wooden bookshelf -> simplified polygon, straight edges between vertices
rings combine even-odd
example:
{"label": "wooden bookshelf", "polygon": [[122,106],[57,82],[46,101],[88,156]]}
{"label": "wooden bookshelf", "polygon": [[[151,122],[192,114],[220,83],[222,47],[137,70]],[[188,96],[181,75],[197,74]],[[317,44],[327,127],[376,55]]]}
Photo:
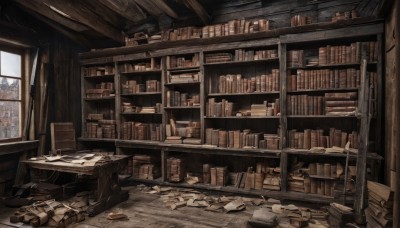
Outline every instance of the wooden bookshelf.
{"label": "wooden bookshelf", "polygon": [[[337,23],[323,23],[307,25],[295,28],[285,28],[251,34],[241,34],[223,37],[163,42],[132,47],[124,47],[111,50],[103,50],[81,54],[84,64],[81,68],[101,66],[100,72],[104,66],[114,66],[115,72],[108,74],[96,72],[100,76],[89,76],[82,73],[82,87],[83,133],[86,124],[93,121],[86,118],[89,113],[102,113],[116,122],[117,139],[107,139],[83,137],[79,141],[94,143],[104,141],[114,144],[118,153],[138,154],[153,151],[161,160],[162,177],[155,180],[130,179],[130,181],[181,187],[190,187],[185,183],[172,183],[167,180],[167,162],[169,158],[182,156],[188,158],[187,162],[191,164],[208,157],[220,159],[222,165],[229,166],[241,160],[252,159],[250,166],[254,166],[265,158],[272,159],[271,168],[280,168],[280,190],[250,190],[228,186],[213,186],[201,183],[189,186],[194,188],[252,195],[264,195],[283,199],[302,200],[310,202],[336,202],[342,200],[331,196],[293,191],[289,187],[289,176],[293,159],[302,158],[305,165],[309,163],[308,159],[345,164],[347,153],[321,153],[302,148],[294,149],[289,147],[289,131],[297,129],[300,133],[307,129],[314,130],[324,130],[323,136],[327,138],[330,127],[340,130],[348,135],[354,131],[361,132],[359,128],[368,116],[361,109],[367,99],[362,97],[363,86],[368,84],[372,94],[371,103],[371,128],[361,137],[373,142],[368,150],[372,152],[378,152],[382,150],[381,132],[382,117],[380,113],[382,96],[382,56],[378,55],[367,60],[366,67],[369,76],[375,73],[375,81],[362,84],[361,80],[349,79],[345,84],[338,79],[331,85],[321,78],[306,86],[302,75],[298,76],[301,80],[294,90],[287,84],[295,74],[307,71],[311,75],[318,71],[340,71],[351,69],[361,72],[363,65],[361,61],[347,62],[343,60],[330,63],[320,63],[319,51],[330,46],[350,46],[354,43],[375,42],[375,48],[381,50],[383,29],[381,21],[377,20],[356,19],[352,21]],[[334,115],[326,115],[325,105],[332,105],[337,110],[341,110],[341,106],[334,103],[326,103],[325,94],[356,93],[357,97],[351,100],[357,104],[353,115],[338,114]],[[320,96],[320,113],[291,113],[287,103],[291,96]],[[147,125],[149,131],[157,131],[159,140],[124,139],[123,135],[124,129],[123,124],[128,122],[138,126]],[[115,82],[115,96],[94,98],[86,98],[84,89],[92,89],[100,82]],[[231,113],[218,116],[208,115],[208,102],[211,97],[217,102],[226,101],[235,105]],[[379,163],[382,157],[374,153],[366,154],[367,148],[356,148],[359,154],[349,154],[350,165],[356,165],[363,153],[372,171],[377,169],[373,164]],[[229,145],[229,134],[235,131],[240,134],[254,133],[253,139],[248,136],[247,140],[260,140],[255,144],[240,147]],[[158,113],[123,112],[123,105],[135,107],[161,107]],[[164,142],[168,136],[199,139],[200,145]],[[207,145],[207,129],[214,129],[217,135],[227,141],[221,144]],[[293,60],[288,58],[288,53],[297,50],[305,52],[302,63],[291,65]],[[142,86],[135,93],[125,92],[123,86],[133,80]],[[149,80],[158,81],[157,91],[147,91],[143,86]],[[255,57],[257,51],[273,50],[274,57],[263,58]],[[274,140],[277,149],[257,148],[267,140]],[[179,92],[179,101],[174,106],[171,102],[171,94],[175,92]],[[311,178],[331,181],[335,179],[311,175]],[[263,115],[267,108],[274,115]],[[241,167],[240,172],[246,172],[246,167]],[[360,54],[360,59],[369,53]],[[170,131],[173,124],[176,131]],[[191,105],[197,97],[196,105]],[[247,115],[253,111],[256,115]],[[239,170],[227,170],[234,173]],[[310,78],[323,76],[306,76]]]}

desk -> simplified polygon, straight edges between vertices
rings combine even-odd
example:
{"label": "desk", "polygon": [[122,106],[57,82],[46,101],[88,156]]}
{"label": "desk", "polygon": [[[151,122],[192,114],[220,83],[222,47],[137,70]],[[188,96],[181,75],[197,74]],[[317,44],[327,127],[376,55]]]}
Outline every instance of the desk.
{"label": "desk", "polygon": [[127,200],[129,196],[128,192],[121,190],[118,179],[118,173],[127,162],[130,156],[120,155],[111,155],[109,161],[96,163],[95,165],[86,166],[79,164],[75,164],[66,162],[58,161],[49,162],[44,160],[29,160],[21,161],[31,168],[71,173],[89,175],[97,178],[96,204],[90,205],[87,211],[90,216],[93,216],[120,202]]}

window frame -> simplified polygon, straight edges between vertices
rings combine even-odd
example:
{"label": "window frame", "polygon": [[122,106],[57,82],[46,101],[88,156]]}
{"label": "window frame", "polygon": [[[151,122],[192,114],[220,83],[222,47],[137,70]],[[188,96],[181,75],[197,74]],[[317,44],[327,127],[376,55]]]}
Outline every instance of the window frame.
{"label": "window frame", "polygon": [[0,51],[8,52],[14,54],[20,55],[21,59],[21,72],[20,77],[3,75],[2,76],[0,68],[0,77],[3,77],[7,78],[20,80],[20,98],[15,100],[11,99],[4,99],[1,101],[13,101],[20,102],[20,136],[17,137],[0,139],[0,144],[2,143],[22,141],[24,132],[23,131],[25,123],[25,114],[28,96],[27,98],[28,91],[27,93],[27,85],[29,85],[29,75],[27,75],[27,66],[25,65],[28,60],[29,63],[27,52],[25,48],[18,48],[0,44]]}

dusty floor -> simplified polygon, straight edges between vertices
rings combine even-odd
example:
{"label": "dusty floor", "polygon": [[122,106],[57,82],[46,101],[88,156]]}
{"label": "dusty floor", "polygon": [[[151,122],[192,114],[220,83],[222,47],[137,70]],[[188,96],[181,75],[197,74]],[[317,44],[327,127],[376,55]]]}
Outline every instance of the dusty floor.
{"label": "dusty floor", "polygon": [[[207,211],[201,208],[189,207],[184,207],[173,210],[165,207],[158,195],[154,195],[139,191],[136,187],[128,187],[124,189],[129,190],[130,198],[125,202],[118,205],[113,208],[94,217],[86,217],[84,222],[70,226],[74,228],[134,228],[147,227],[167,228],[190,227],[228,227],[233,228],[246,227],[247,220],[251,217],[256,206],[247,206],[245,211],[226,213],[219,213]],[[16,210],[0,206],[0,228],[21,227],[29,227],[31,226],[20,224],[13,224],[9,223],[9,216]],[[114,211],[119,208],[122,209],[124,213],[128,216],[128,220],[118,221],[107,220],[106,217],[109,212]]]}

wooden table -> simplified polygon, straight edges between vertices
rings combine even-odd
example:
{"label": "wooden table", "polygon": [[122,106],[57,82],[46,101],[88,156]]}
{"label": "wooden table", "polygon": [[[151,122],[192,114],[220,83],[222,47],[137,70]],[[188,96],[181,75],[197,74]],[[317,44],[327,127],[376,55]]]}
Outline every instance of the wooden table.
{"label": "wooden table", "polygon": [[43,170],[47,170],[71,173],[89,175],[94,177],[97,179],[96,204],[90,205],[87,211],[90,216],[93,216],[120,202],[127,200],[129,197],[128,191],[122,191],[118,179],[118,173],[127,163],[129,156],[123,155],[110,155],[110,161],[104,162],[99,162],[94,165],[87,166],[60,161],[49,162],[44,160],[28,160],[22,161],[31,168]]}

